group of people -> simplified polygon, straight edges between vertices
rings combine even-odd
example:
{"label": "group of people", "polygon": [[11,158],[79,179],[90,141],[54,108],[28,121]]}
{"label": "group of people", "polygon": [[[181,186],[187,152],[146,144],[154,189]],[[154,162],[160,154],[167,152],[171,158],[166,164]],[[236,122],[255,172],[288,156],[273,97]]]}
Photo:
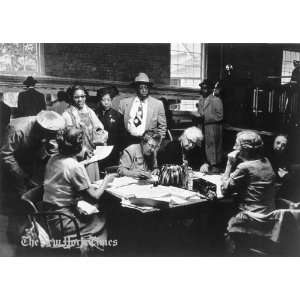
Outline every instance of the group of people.
{"label": "group of people", "polygon": [[[33,91],[36,81],[31,77],[24,82],[28,85],[28,98],[21,94],[19,98],[19,116],[9,122],[0,155],[6,187],[12,201],[17,200],[32,187],[43,184],[44,188],[43,201],[48,210],[67,212],[77,217],[81,230],[85,234],[94,234],[102,237],[106,236],[104,215],[94,215],[90,218],[80,218],[76,211],[77,201],[83,197],[94,204],[100,201],[104,190],[113,179],[114,175],[107,175],[100,186],[94,186],[94,182],[100,179],[99,164],[95,162],[87,165],[80,163],[92,155],[93,151],[97,145],[114,145],[114,149],[108,160],[101,162],[100,167],[112,165],[117,165],[119,175],[143,179],[150,178],[152,173],[160,166],[166,164],[187,164],[194,169],[205,173],[218,171],[223,158],[222,137],[223,108],[221,99],[213,94],[213,85],[209,80],[205,80],[200,84],[201,92],[197,113],[201,126],[188,127],[176,141],[163,142],[167,129],[166,117],[163,103],[150,95],[151,82],[145,73],[139,73],[132,84],[136,92],[135,96],[120,100],[117,110],[113,108],[113,99],[116,95],[115,89],[110,87],[97,90],[98,106],[95,111],[86,104],[88,93],[83,86],[75,84],[66,91],[61,93],[59,101],[53,106],[53,110],[46,110],[45,100]],[[230,153],[223,179],[224,192],[239,191],[242,209],[265,213],[274,209],[274,193],[272,193],[276,176],[282,181],[288,174],[286,167],[282,166],[283,151],[287,143],[287,138],[281,135],[275,139],[274,147],[273,168],[267,158],[262,156],[263,143],[261,137],[253,131],[246,131],[238,134],[234,152]],[[32,105],[29,99],[34,99]],[[75,228],[69,228],[70,233]],[[59,225],[57,220],[54,227]]]}

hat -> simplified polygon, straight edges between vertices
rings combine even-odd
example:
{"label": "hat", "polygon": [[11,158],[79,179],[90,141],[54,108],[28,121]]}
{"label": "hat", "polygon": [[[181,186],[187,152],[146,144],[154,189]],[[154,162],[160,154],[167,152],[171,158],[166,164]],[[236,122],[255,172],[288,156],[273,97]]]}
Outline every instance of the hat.
{"label": "hat", "polygon": [[140,72],[135,78],[133,84],[136,85],[140,83],[146,84],[150,86],[154,86],[153,85],[152,81],[151,83],[148,76],[147,75],[147,74]]}
{"label": "hat", "polygon": [[57,113],[53,111],[41,111],[37,116],[37,123],[43,128],[47,130],[53,131],[57,131],[64,128],[65,126],[65,121],[63,117]]}
{"label": "hat", "polygon": [[109,94],[112,99],[115,95],[115,93],[114,95],[111,87],[103,87],[105,88],[101,88],[97,90],[97,97],[99,97],[101,99],[104,95]]}
{"label": "hat", "polygon": [[234,149],[238,149],[242,148],[247,149],[259,149],[263,147],[263,142],[261,136],[257,133],[253,131],[242,131],[237,134],[236,143],[234,147]]}
{"label": "hat", "polygon": [[199,85],[201,87],[203,85],[205,85],[211,89],[214,87],[213,82],[212,81],[208,79],[204,79]]}
{"label": "hat", "polygon": [[32,76],[28,76],[24,82],[22,83],[26,86],[33,86],[37,83],[37,79],[36,81]]}

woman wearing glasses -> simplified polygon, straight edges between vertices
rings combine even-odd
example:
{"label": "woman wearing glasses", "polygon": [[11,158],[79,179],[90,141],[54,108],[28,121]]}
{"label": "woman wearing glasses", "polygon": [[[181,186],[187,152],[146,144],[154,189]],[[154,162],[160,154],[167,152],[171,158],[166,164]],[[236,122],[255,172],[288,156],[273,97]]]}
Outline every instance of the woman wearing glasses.
{"label": "woman wearing glasses", "polygon": [[209,166],[206,162],[204,147],[201,146],[203,139],[203,135],[201,130],[194,126],[186,129],[184,131],[178,140],[175,140],[168,143],[164,148],[159,150],[158,155],[158,161],[159,165],[167,164],[171,164],[182,165],[185,161],[193,170],[199,170],[207,174]]}
{"label": "woman wearing glasses", "polygon": [[141,179],[146,179],[151,178],[151,172],[157,167],[157,163],[156,154],[160,144],[161,140],[160,134],[152,130],[146,130],[141,139],[141,142],[138,144],[133,144],[124,149],[123,153],[120,159],[120,163],[118,173],[122,176],[126,176],[133,177]]}
{"label": "woman wearing glasses", "polygon": [[[83,144],[85,153],[90,157],[93,151],[93,150],[97,144],[105,144],[107,140],[108,136],[107,132],[105,131],[103,125],[96,115],[95,112],[86,105],[86,99],[88,95],[86,90],[83,86],[75,85],[68,89],[68,91],[70,98],[70,102],[71,106],[62,114],[68,126],[74,126],[83,130],[84,134],[84,140]],[[99,173],[98,162],[86,166],[87,172],[92,182],[96,181],[100,179]]]}

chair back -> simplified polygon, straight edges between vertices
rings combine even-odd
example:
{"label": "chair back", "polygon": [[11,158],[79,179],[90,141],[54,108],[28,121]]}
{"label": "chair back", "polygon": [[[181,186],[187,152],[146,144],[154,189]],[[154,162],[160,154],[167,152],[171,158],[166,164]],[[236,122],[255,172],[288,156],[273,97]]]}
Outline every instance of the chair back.
{"label": "chair back", "polygon": [[42,202],[43,198],[44,189],[42,185],[37,187],[36,187],[29,190],[22,195],[21,199],[24,201],[25,205],[26,213],[38,213],[38,204]]}
{"label": "chair back", "polygon": [[[80,229],[78,223],[74,217],[69,215],[65,213],[53,211],[44,211],[40,209],[42,203],[44,190],[43,186],[39,186],[30,190],[23,194],[21,198],[24,202],[25,206],[25,213],[27,216],[30,223],[34,225],[34,228],[36,236],[39,236],[39,228],[41,225],[48,235],[50,239],[57,239],[62,240],[66,237],[75,238],[79,240],[81,239]],[[64,224],[72,224],[76,231],[71,235],[68,233]],[[53,230],[53,222],[56,222],[55,230]]]}

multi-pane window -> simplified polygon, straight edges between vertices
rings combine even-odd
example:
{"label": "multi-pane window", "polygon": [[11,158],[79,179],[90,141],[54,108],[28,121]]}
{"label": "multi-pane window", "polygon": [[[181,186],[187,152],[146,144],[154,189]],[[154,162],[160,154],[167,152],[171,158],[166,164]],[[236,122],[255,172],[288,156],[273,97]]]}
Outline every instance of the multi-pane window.
{"label": "multi-pane window", "polygon": [[204,44],[188,43],[171,43],[171,84],[180,87],[185,87],[198,88],[199,84],[205,75],[205,57]]}
{"label": "multi-pane window", "polygon": [[0,43],[0,74],[23,75],[32,75],[41,74],[41,48],[40,44],[34,43]]}
{"label": "multi-pane window", "polygon": [[281,83],[284,84],[290,82],[290,78],[292,74],[292,72],[294,68],[293,62],[294,60],[299,61],[300,61],[300,52],[283,50],[282,72],[282,78]]}

